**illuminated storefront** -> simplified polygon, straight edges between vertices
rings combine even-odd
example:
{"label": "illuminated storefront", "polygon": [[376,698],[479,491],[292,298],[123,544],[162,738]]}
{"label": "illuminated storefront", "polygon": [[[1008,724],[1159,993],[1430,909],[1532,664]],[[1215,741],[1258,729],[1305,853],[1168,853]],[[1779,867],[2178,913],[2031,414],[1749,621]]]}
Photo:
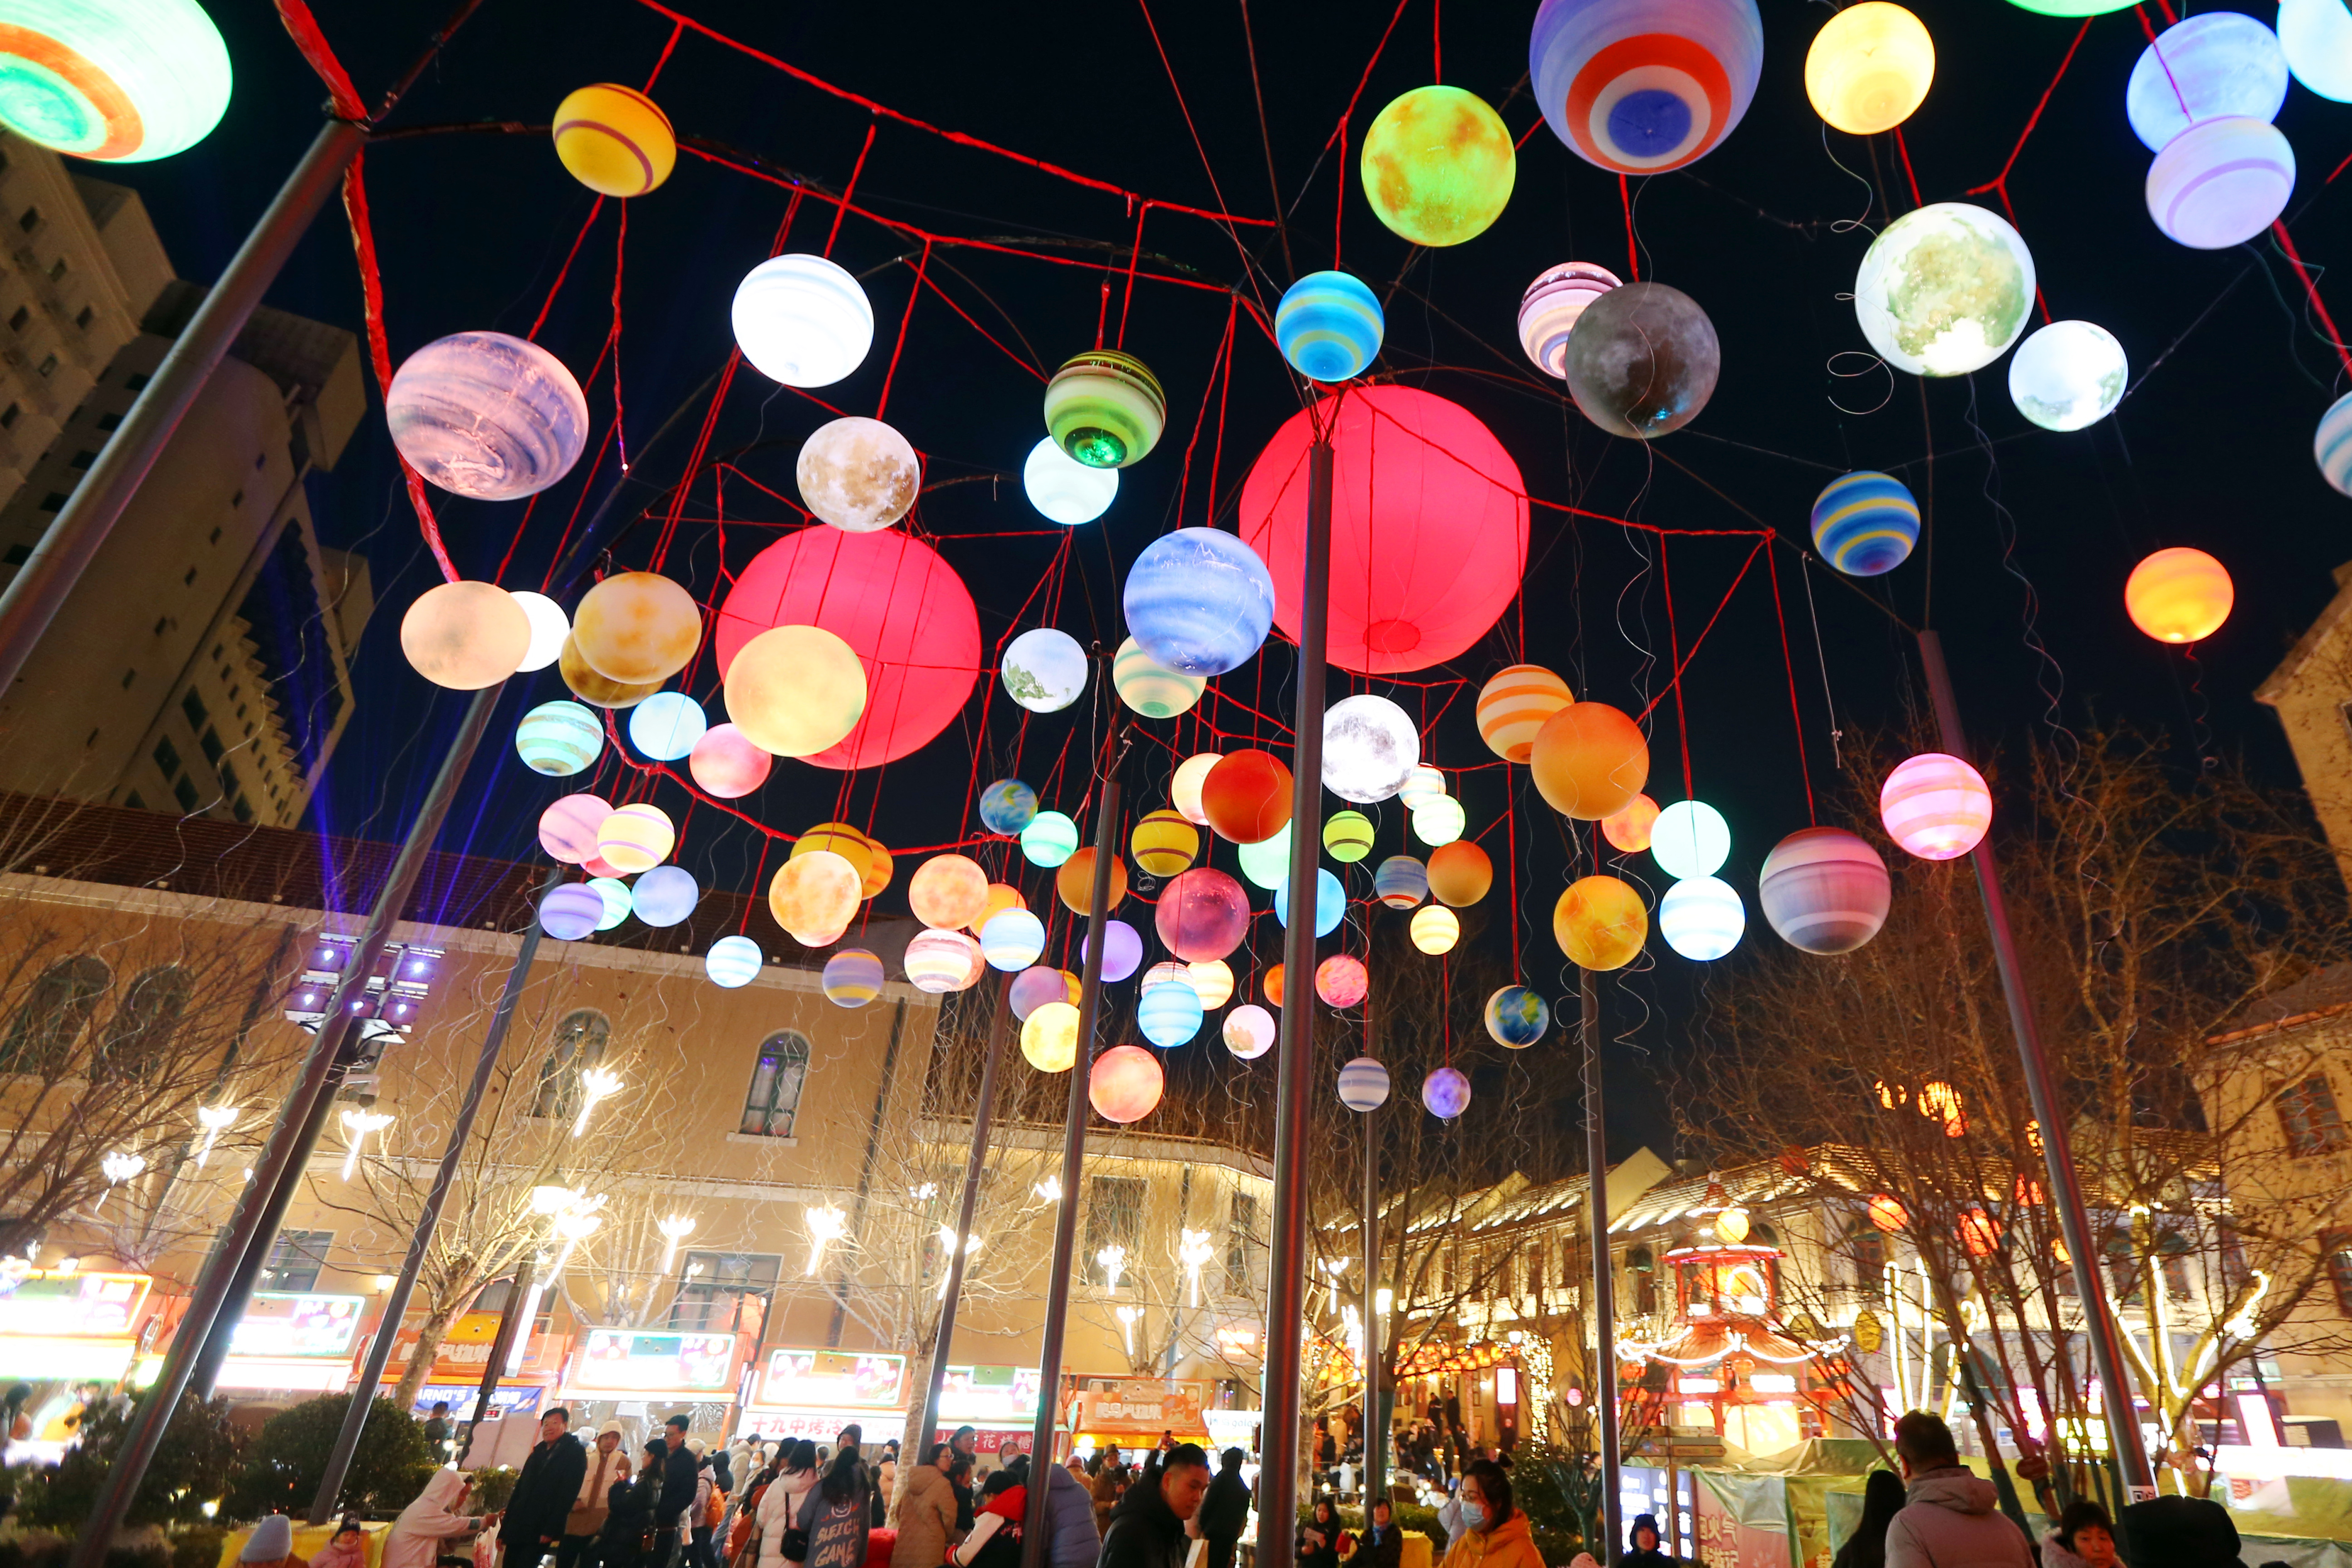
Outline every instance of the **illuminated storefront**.
{"label": "illuminated storefront", "polygon": [[750,1399],[736,1424],[740,1433],[832,1444],[845,1426],[858,1424],[875,1444],[897,1436],[903,1429],[909,1386],[906,1361],[903,1355],[806,1347],[778,1347],[768,1351]]}
{"label": "illuminated storefront", "polygon": [[[452,1323],[437,1349],[425,1386],[420,1389],[414,1409],[420,1416],[429,1413],[433,1403],[446,1400],[458,1419],[470,1419],[498,1331],[500,1314],[493,1311],[466,1313]],[[536,1411],[557,1384],[570,1336],[534,1332],[519,1339],[502,1376],[492,1407],[503,1411]],[[404,1326],[399,1331],[384,1372],[383,1389],[387,1394],[405,1372],[419,1342],[419,1329]]]}
{"label": "illuminated storefront", "polygon": [[748,1349],[749,1336],[720,1331],[591,1328],[582,1338],[559,1391],[563,1399],[640,1400],[651,1403],[729,1403],[734,1398],[738,1374]]}
{"label": "illuminated storefront", "polygon": [[1156,1445],[1165,1432],[1178,1441],[1206,1445],[1212,1440],[1204,1414],[1203,1384],[1193,1381],[1076,1376],[1065,1379],[1072,1441],[1077,1452],[1089,1453],[1114,1443],[1126,1452]]}
{"label": "illuminated storefront", "polygon": [[1659,1344],[1625,1343],[1622,1353],[1637,1365],[1628,1384],[1639,1380],[1638,1363],[1644,1361],[1664,1369],[1666,1388],[1652,1391],[1645,1424],[1704,1429],[1752,1454],[1771,1454],[1827,1433],[1826,1410],[1837,1398],[1845,1342],[1801,1340],[1777,1323],[1779,1247],[1761,1237],[1748,1240],[1743,1225],[1740,1242],[1727,1241],[1713,1228],[1685,1239],[1664,1255],[1675,1289],[1678,1331]]}
{"label": "illuminated storefront", "polygon": [[348,1389],[354,1371],[351,1363],[367,1299],[354,1295],[255,1291],[236,1329],[216,1384],[222,1390],[339,1392]]}
{"label": "illuminated storefront", "polygon": [[30,1382],[90,1382],[110,1386],[126,1378],[131,1368],[152,1288],[151,1277],[143,1274],[13,1268],[0,1270],[0,1378]]}

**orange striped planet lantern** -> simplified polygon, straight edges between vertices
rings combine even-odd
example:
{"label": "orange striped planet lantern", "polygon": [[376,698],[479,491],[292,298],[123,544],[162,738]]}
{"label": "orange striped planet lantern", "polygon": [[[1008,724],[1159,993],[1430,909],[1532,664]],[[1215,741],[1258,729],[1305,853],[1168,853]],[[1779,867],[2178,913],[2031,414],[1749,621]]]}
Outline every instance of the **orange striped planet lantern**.
{"label": "orange striped planet lantern", "polygon": [[1530,750],[1529,764],[1533,780],[1546,801],[1565,816],[1580,820],[1603,820],[1626,808],[1645,784],[1650,758],[1645,739],[1633,721],[1616,708],[1596,701],[1582,701],[1561,707],[1540,727]]}
{"label": "orange striped planet lantern", "polygon": [[863,880],[863,897],[870,899],[887,887],[894,874],[895,863],[892,856],[878,841],[861,834],[870,858],[868,867]]}
{"label": "orange striped planet lantern", "polygon": [[1643,947],[1648,930],[1647,913],[1639,893],[1622,879],[1603,874],[1582,878],[1562,892],[1553,914],[1554,935],[1564,954],[1581,968],[1600,972],[1615,970],[1631,962]]}
{"label": "orange striped planet lantern", "polygon": [[1469,840],[1458,839],[1435,848],[1429,857],[1427,871],[1431,893],[1443,904],[1458,908],[1476,904],[1491,889],[1494,872],[1491,859],[1484,849]]}
{"label": "orange striped planet lantern", "polygon": [[1507,762],[1527,764],[1538,732],[1553,715],[1575,700],[1563,678],[1547,668],[1532,664],[1517,664],[1498,671],[1483,687],[1475,705],[1475,721],[1480,735],[1492,751]]}
{"label": "orange striped planet lantern", "polygon": [[1654,827],[1661,811],[1657,804],[1645,794],[1637,794],[1623,809],[1601,820],[1602,832],[1612,845],[1622,852],[1633,853],[1647,849],[1651,845]]}
{"label": "orange striped planet lantern", "polygon": [[[838,855],[858,874],[862,890],[872,871],[873,846],[858,829],[845,823],[829,822],[812,826],[794,842],[787,858],[796,858],[807,854],[824,851]],[[870,896],[870,891],[862,891],[860,897]]]}
{"label": "orange striped planet lantern", "polygon": [[2225,622],[2233,605],[2234,587],[2227,570],[2214,556],[2195,548],[2175,547],[2155,552],[2131,572],[2125,589],[2126,608],[2133,623],[2145,634],[2162,642],[2179,644],[2199,642],[2210,636]]}
{"label": "orange striped planet lantern", "polygon": [[[1056,893],[1067,908],[1080,916],[1090,916],[1095,849],[1090,846],[1076,852],[1057,869],[1055,882]],[[1108,909],[1116,909],[1124,898],[1129,885],[1124,863],[1115,856],[1111,858]]]}

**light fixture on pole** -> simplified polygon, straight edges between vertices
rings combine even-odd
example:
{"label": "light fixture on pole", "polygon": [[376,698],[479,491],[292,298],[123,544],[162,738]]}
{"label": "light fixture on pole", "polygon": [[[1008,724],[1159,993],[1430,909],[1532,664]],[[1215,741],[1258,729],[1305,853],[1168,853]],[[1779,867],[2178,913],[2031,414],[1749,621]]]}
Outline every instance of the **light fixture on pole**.
{"label": "light fixture on pole", "polygon": [[594,1201],[557,1216],[556,1230],[564,1239],[564,1244],[548,1278],[559,1281],[577,1244],[601,1227],[604,1218],[595,1211],[606,1201],[602,1194]]}
{"label": "light fixture on pole", "polygon": [[580,1201],[581,1194],[569,1186],[550,1184],[534,1185],[530,1194],[530,1208],[534,1214],[542,1216],[552,1216],[571,1208]]}
{"label": "light fixture on pole", "polygon": [[1214,1254],[1208,1231],[1185,1227],[1181,1229],[1178,1256],[1188,1275],[1190,1292],[1190,1306],[1197,1310],[1201,1304],[1201,1271]]}
{"label": "light fixture on pole", "polygon": [[1131,1360],[1134,1354],[1134,1331],[1136,1323],[1142,1318],[1144,1310],[1140,1306],[1120,1305],[1115,1310],[1122,1325],[1123,1336],[1126,1352]]}
{"label": "light fixture on pole", "polygon": [[393,1113],[356,1109],[347,1109],[341,1112],[340,1120],[346,1134],[347,1152],[341,1173],[342,1179],[347,1182],[352,1179],[367,1137],[390,1126],[395,1119]]}
{"label": "light fixture on pole", "polygon": [[846,1215],[835,1205],[810,1205],[803,1211],[810,1237],[810,1254],[805,1271],[806,1277],[814,1277],[820,1269],[826,1247],[845,1235],[847,1227]]}
{"label": "light fixture on pole", "polygon": [[692,1216],[672,1215],[657,1221],[657,1228],[667,1240],[660,1272],[666,1277],[673,1268],[680,1241],[694,1230],[696,1223]]}
{"label": "light fixture on pole", "polygon": [[599,1102],[617,1092],[624,1083],[617,1070],[598,1067],[589,1068],[582,1073],[579,1085],[582,1097],[582,1105],[572,1129],[572,1137],[578,1138],[583,1135],[590,1117]]}
{"label": "light fixture on pole", "polygon": [[[945,1255],[951,1258],[955,1250],[956,1236],[952,1226],[942,1225],[939,1228],[939,1240]],[[981,1243],[981,1237],[976,1232],[965,1238],[962,1250],[966,1258],[976,1252]],[[952,1272],[943,1268],[936,1298],[943,1300]]]}
{"label": "light fixture on pole", "polygon": [[209,1154],[221,1133],[232,1128],[239,1119],[240,1111],[234,1105],[199,1106],[194,1113],[205,1132],[194,1155],[194,1162],[200,1168],[205,1165]]}
{"label": "light fixture on pole", "polygon": [[1318,1260],[1318,1267],[1327,1274],[1332,1311],[1336,1313],[1340,1310],[1340,1289],[1342,1278],[1353,1261],[1352,1258]]}
{"label": "light fixture on pole", "polygon": [[1126,1268],[1127,1250],[1123,1245],[1109,1244],[1097,1250],[1095,1259],[1107,1275],[1108,1290],[1114,1294],[1118,1291],[1120,1279]]}

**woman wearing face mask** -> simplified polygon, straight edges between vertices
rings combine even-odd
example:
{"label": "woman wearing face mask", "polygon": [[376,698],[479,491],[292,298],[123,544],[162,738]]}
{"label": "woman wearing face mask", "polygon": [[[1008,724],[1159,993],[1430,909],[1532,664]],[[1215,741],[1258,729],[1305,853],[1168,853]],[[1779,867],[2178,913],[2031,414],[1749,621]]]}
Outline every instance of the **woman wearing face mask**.
{"label": "woman wearing face mask", "polygon": [[1449,1542],[1441,1568],[1545,1568],[1533,1542],[1527,1515],[1516,1509],[1508,1473],[1492,1460],[1477,1459],[1465,1467],[1456,1500],[1464,1530]]}

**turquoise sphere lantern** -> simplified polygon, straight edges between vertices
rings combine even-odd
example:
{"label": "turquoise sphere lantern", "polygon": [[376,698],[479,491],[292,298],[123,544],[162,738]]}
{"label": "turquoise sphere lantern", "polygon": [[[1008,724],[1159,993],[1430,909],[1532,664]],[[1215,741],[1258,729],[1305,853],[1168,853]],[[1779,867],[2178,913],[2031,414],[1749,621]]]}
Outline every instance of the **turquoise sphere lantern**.
{"label": "turquoise sphere lantern", "polygon": [[1326,384],[1344,382],[1360,374],[1379,354],[1384,336],[1384,317],[1378,299],[1365,283],[1345,272],[1327,270],[1305,275],[1286,289],[1277,306],[1275,322],[1276,341],[1289,363],[1310,381]]}

